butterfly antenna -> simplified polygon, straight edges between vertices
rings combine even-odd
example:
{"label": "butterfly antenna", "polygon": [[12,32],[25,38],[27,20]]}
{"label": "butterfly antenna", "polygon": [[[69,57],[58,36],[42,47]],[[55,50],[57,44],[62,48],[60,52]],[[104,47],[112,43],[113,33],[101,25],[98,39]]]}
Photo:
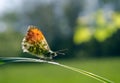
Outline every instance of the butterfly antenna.
{"label": "butterfly antenna", "polygon": [[55,51],[57,52],[61,52],[69,50],[67,49],[63,49],[61,50]]}
{"label": "butterfly antenna", "polygon": [[56,51],[57,54],[65,55],[65,53],[62,53],[67,50],[69,49],[64,49]]}
{"label": "butterfly antenna", "polygon": [[65,53],[56,52],[56,53],[61,55],[65,55]]}

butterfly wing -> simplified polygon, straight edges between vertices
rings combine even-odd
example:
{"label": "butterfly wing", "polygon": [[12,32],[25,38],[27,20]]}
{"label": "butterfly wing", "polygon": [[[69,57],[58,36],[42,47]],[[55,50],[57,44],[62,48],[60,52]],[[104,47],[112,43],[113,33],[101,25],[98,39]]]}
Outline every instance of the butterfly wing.
{"label": "butterfly wing", "polygon": [[46,57],[45,56],[45,54],[47,54],[50,50],[49,46],[43,34],[37,27],[33,26],[29,26],[28,29],[26,36],[23,38],[22,44],[22,48],[24,52],[27,52],[38,56],[42,58]]}

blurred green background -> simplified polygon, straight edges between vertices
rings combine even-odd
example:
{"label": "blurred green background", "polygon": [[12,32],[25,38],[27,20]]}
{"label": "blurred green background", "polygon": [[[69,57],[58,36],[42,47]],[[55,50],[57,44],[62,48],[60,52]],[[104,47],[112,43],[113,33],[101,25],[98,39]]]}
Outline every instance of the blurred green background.
{"label": "blurred green background", "polygon": [[[44,34],[52,50],[56,51],[67,48],[66,55],[59,55],[53,59],[56,61],[70,66],[71,66],[83,69],[94,73],[107,78],[117,83],[120,81],[120,77],[119,73],[120,67],[120,43],[119,45],[120,39],[120,1],[118,0],[61,0],[7,0],[0,0],[0,53],[0,57],[10,57],[14,56],[19,57],[17,56],[24,57],[31,57],[31,55],[22,52],[21,46],[21,42],[26,32],[29,25],[34,25],[40,28]],[[15,64],[0,65],[0,83],[41,83],[80,83],[99,83],[99,82],[91,78],[77,73],[57,66],[47,64],[27,63],[13,63]]]}

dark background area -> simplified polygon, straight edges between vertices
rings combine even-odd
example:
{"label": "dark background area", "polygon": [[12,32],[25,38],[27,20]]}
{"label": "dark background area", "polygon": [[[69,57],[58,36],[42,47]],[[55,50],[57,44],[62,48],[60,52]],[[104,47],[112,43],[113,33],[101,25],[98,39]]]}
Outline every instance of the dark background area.
{"label": "dark background area", "polygon": [[14,0],[10,2],[11,1],[4,0],[6,1],[0,1],[3,6],[2,8],[1,6],[0,21],[0,56],[24,56],[21,49],[21,42],[26,32],[29,25],[34,25],[40,28],[43,32],[52,50],[56,51],[59,50],[67,48],[68,50],[65,56],[59,56],[56,58],[62,58],[67,57],[65,58],[86,57],[104,57],[119,56],[120,54],[120,48],[119,44],[120,40],[119,36],[120,34],[120,23],[119,4],[119,0],[113,0],[115,1],[109,0],[95,0],[91,2],[92,1],[86,0],[65,0],[67,1],[60,0],[62,1],[54,0],[47,0],[43,1],[43,0],[38,1],[38,0],[34,1],[32,0],[28,1],[24,0],[18,1]]}

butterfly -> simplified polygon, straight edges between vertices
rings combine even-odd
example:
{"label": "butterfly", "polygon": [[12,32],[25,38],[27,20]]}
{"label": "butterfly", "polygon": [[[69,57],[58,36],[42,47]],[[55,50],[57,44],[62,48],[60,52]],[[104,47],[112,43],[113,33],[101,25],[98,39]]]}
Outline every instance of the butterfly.
{"label": "butterfly", "polygon": [[41,59],[47,59],[45,60],[50,59],[51,59],[56,56],[58,55],[56,54],[60,54],[64,55],[64,53],[61,53],[59,52],[64,50],[60,50],[55,52],[51,50],[43,34],[40,29],[39,29],[35,26],[31,25],[27,27],[29,28],[28,29],[26,34],[22,41],[22,48],[23,52],[26,52],[34,55],[40,58]]}

